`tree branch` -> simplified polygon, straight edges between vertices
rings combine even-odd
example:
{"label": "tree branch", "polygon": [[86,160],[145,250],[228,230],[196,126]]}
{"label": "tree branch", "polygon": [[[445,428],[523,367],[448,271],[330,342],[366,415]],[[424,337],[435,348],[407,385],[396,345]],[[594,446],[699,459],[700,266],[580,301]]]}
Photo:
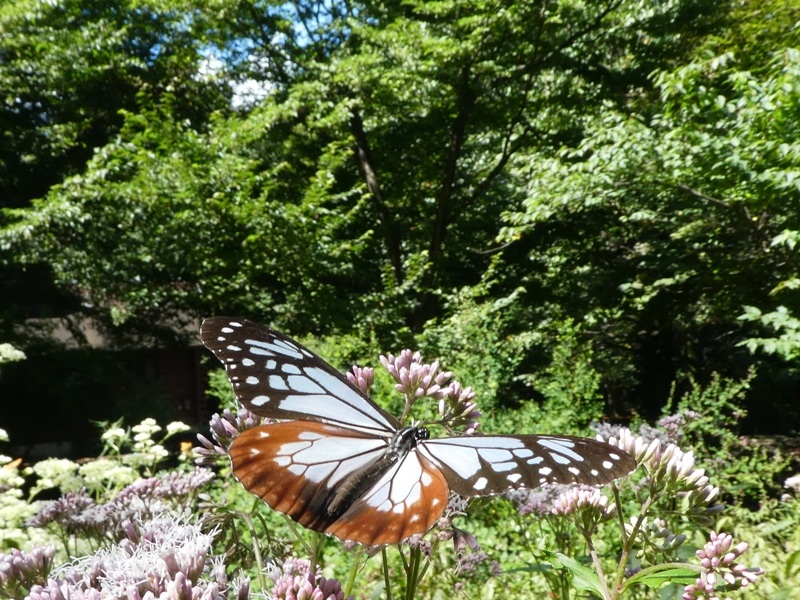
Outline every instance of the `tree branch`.
{"label": "tree branch", "polygon": [[361,172],[378,213],[387,250],[397,284],[402,283],[404,278],[402,263],[402,253],[400,247],[400,243],[397,233],[398,229],[395,225],[392,213],[388,209],[384,200],[383,193],[378,181],[370,149],[369,143],[360,114],[357,108],[351,108],[350,126],[351,132],[355,139],[357,155]]}

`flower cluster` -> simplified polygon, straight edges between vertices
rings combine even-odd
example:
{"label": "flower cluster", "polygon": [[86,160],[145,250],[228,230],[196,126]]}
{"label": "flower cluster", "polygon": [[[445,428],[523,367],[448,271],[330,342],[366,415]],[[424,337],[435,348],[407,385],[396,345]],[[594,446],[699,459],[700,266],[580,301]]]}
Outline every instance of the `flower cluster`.
{"label": "flower cluster", "polygon": [[747,568],[743,564],[735,562],[748,548],[748,544],[743,541],[733,546],[733,538],[730,534],[712,532],[708,543],[701,550],[697,550],[696,554],[701,564],[701,572],[694,584],[686,585],[683,596],[683,600],[718,600],[718,593],[732,591],[746,587],[752,583],[765,572],[763,568]]}
{"label": "flower cluster", "polygon": [[197,468],[190,472],[173,471],[153,477],[138,480],[119,492],[109,504],[110,514],[114,515],[116,523],[121,523],[127,519],[151,517],[169,508],[185,508],[195,492],[213,479],[213,472],[204,468]]}
{"label": "flower cluster", "polygon": [[375,373],[373,368],[353,366],[351,371],[346,373],[346,377],[349,382],[363,392],[363,393],[368,394],[374,382]]}
{"label": "flower cluster", "polygon": [[99,505],[90,497],[85,488],[75,492],[69,492],[59,499],[49,502],[28,522],[28,526],[43,528],[55,523],[66,535],[79,535],[94,539],[102,539],[108,527],[109,511],[108,507]]}
{"label": "flower cluster", "polygon": [[398,355],[380,356],[380,361],[396,382],[395,389],[406,396],[406,408],[403,415],[408,414],[411,404],[420,398],[427,397],[438,401],[438,411],[442,424],[452,430],[456,430],[465,435],[472,435],[480,426],[478,420],[482,415],[474,399],[476,395],[471,387],[463,388],[459,382],[452,379],[452,372],[440,370],[439,362],[423,363],[421,353],[404,350]]}
{"label": "flower cluster", "polygon": [[8,343],[0,343],[0,364],[24,360],[27,356],[23,352],[12,345]]}
{"label": "flower cluster", "polygon": [[[639,426],[637,437],[641,438],[648,443],[658,439],[663,447],[669,444],[678,444],[683,438],[683,428],[689,423],[696,420],[700,415],[695,411],[687,410],[676,414],[662,417],[657,421],[655,426],[651,426],[645,423]],[[604,439],[613,437],[618,439],[624,427],[607,423],[596,423],[592,425],[596,433]]]}
{"label": "flower cluster", "polygon": [[700,415],[696,411],[686,410],[673,415],[668,415],[661,418],[656,422],[657,427],[663,429],[666,438],[665,443],[679,444],[683,438],[683,429],[687,424],[697,420]]}
{"label": "flower cluster", "polygon": [[197,464],[211,464],[215,462],[221,457],[227,457],[229,448],[234,438],[241,432],[252,427],[262,424],[265,420],[241,406],[235,414],[226,408],[221,415],[215,413],[210,420],[209,424],[213,441],[200,434],[196,437],[203,447],[195,448],[196,460]]}
{"label": "flower cluster", "polygon": [[48,458],[38,462],[24,470],[26,475],[34,475],[37,479],[28,496],[32,498],[42,491],[53,488],[57,488],[63,492],[77,491],[83,487],[83,481],[77,474],[80,465],[70,460],[58,458]]}
{"label": "flower cluster", "polygon": [[651,481],[669,491],[685,495],[692,507],[703,509],[697,512],[698,517],[705,512],[719,510],[715,507],[706,508],[719,494],[719,488],[710,485],[704,469],[696,469],[692,451],[685,452],[672,442],[663,447],[660,439],[654,439],[649,442],[640,436],[634,438],[629,429],[622,427],[617,435],[605,439],[599,434],[598,439],[620,448],[632,455],[640,465],[644,466]]}
{"label": "flower cluster", "polygon": [[[276,568],[270,576],[274,583],[272,594],[272,600],[344,600],[344,593],[338,580],[322,577],[319,570],[315,573],[314,584],[310,576],[311,564],[309,560],[303,559],[290,559],[285,561],[281,570]],[[352,599],[351,595],[348,599]]]}
{"label": "flower cluster", "polygon": [[10,554],[0,554],[0,597],[7,598],[20,597],[36,583],[44,580],[49,575],[53,565],[54,547],[38,547],[27,553],[12,549]]}
{"label": "flower cluster", "polygon": [[506,497],[514,503],[518,512],[523,516],[531,514],[541,516],[553,514],[555,502],[566,486],[562,484],[546,483],[534,489],[528,489],[524,488],[511,490],[506,493]]}
{"label": "flower cluster", "polygon": [[[105,430],[101,437],[105,447],[103,453],[135,469],[148,469],[152,474],[158,463],[168,457],[169,453],[163,444],[169,438],[179,433],[189,431],[189,426],[179,421],[170,422],[166,427],[166,431],[157,442],[154,436],[164,430],[153,418],[147,418],[128,430],[121,427],[122,419],[112,424],[105,423]],[[126,448],[130,448],[131,452],[123,453]]]}
{"label": "flower cluster", "polygon": [[558,515],[569,515],[581,512],[588,512],[602,519],[608,519],[616,515],[616,503],[609,503],[608,497],[604,496],[598,488],[586,485],[568,486],[554,499],[552,513]]}
{"label": "flower cluster", "polygon": [[606,520],[614,516],[617,510],[616,504],[603,495],[597,487],[585,485],[547,483],[533,489],[519,489],[510,491],[505,494],[515,505],[518,512],[522,515],[534,514],[539,516],[562,515],[574,515],[588,521]]}
{"label": "flower cluster", "polygon": [[29,526],[43,528],[53,524],[67,536],[78,535],[100,541],[110,541],[121,536],[120,529],[125,521],[150,518],[170,508],[183,509],[195,491],[213,479],[213,473],[207,469],[198,468],[191,472],[169,472],[158,476],[138,480],[122,490],[110,501],[105,504],[99,504],[92,499],[85,489],[68,493],[59,499],[45,504],[35,516],[29,520]]}
{"label": "flower cluster", "polygon": [[249,582],[240,578],[229,584],[222,562],[211,560],[210,552],[214,534],[203,532],[199,524],[190,522],[188,517],[162,516],[135,527],[129,524],[125,531],[129,534],[119,544],[82,558],[55,571],[44,584],[32,586],[29,595],[30,600],[97,599],[127,598],[131,600],[141,600],[145,598],[194,598],[206,600],[226,600],[231,592],[241,599],[249,597]]}

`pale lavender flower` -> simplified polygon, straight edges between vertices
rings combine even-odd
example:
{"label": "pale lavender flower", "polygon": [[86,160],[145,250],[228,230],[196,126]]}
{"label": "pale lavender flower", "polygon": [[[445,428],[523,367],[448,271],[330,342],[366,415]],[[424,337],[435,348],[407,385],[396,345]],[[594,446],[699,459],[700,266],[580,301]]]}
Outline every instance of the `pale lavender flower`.
{"label": "pale lavender flower", "polygon": [[482,551],[459,555],[457,559],[456,571],[460,573],[470,573],[475,571],[479,565],[488,559],[488,555]]}
{"label": "pale lavender flower", "polygon": [[405,349],[396,357],[391,354],[387,356],[380,355],[380,362],[389,372],[396,381],[395,389],[412,401],[425,396],[433,397],[452,376],[451,372],[439,372],[439,361],[428,364],[422,363],[421,353]]}
{"label": "pale lavender flower", "polygon": [[221,457],[228,458],[228,450],[234,438],[245,430],[269,421],[256,415],[244,407],[240,407],[235,415],[229,409],[225,409],[221,415],[215,413],[209,423],[212,436],[212,441],[201,434],[196,435],[202,447],[193,449],[197,457],[195,463],[200,464],[211,464]]}
{"label": "pale lavender flower", "polygon": [[696,469],[693,451],[685,452],[672,442],[664,447],[658,439],[648,441],[640,436],[634,437],[628,428],[621,428],[616,436],[605,438],[597,436],[599,440],[605,441],[626,451],[633,456],[639,464],[644,466],[649,477],[667,490],[686,495],[694,506],[708,504],[718,496],[719,489],[710,485],[704,469]]}
{"label": "pale lavender flower", "polygon": [[718,600],[719,592],[729,592],[746,587],[755,582],[758,576],[763,575],[765,571],[761,567],[749,568],[735,561],[748,549],[748,544],[742,541],[734,546],[732,536],[725,533],[711,532],[709,541],[702,550],[697,550],[696,555],[700,560],[701,572],[694,584],[687,585],[684,589],[683,600]]}
{"label": "pale lavender flower", "polygon": [[482,416],[474,399],[476,395],[471,387],[463,388],[459,382],[452,379],[452,372],[440,370],[439,362],[435,360],[432,364],[423,363],[421,353],[404,350],[398,355],[380,356],[381,363],[395,380],[395,389],[406,396],[406,413],[413,402],[424,397],[436,400],[441,424],[450,430],[465,435],[473,435],[480,426],[478,419]]}
{"label": "pale lavender flower", "polygon": [[363,367],[353,366],[352,371],[345,374],[348,381],[364,393],[368,394],[374,382],[374,369],[370,367]]}
{"label": "pale lavender flower", "polygon": [[457,517],[466,515],[467,499],[452,492],[451,492],[445,509],[439,519],[437,525],[440,530],[438,536],[441,541],[445,541],[453,538],[454,532],[454,528],[452,524],[452,520]]}
{"label": "pale lavender flower", "polygon": [[199,525],[188,521],[188,517],[162,516],[157,519],[128,525],[125,529],[130,535],[116,545],[80,559],[59,569],[42,585],[32,586],[29,597],[33,600],[72,600],[76,599],[109,600],[119,598],[134,600],[147,600],[159,598],[188,598],[200,600],[227,600],[232,592],[241,600],[247,597],[249,586],[240,579],[229,585],[221,562],[211,560],[210,554],[214,533],[204,533]]}
{"label": "pale lavender flower", "polygon": [[616,513],[616,504],[609,501],[608,497],[602,494],[598,488],[584,485],[577,485],[561,491],[553,503],[552,514],[561,515],[568,515],[585,511],[592,513],[598,517],[607,519],[613,517]]}
{"label": "pale lavender flower", "polygon": [[109,509],[105,506],[97,504],[88,494],[85,488],[75,492],[69,492],[60,499],[49,502],[33,517],[28,522],[29,526],[42,528],[52,524],[56,525],[69,535],[81,535],[97,539],[103,538],[111,523]]}
{"label": "pale lavender flower", "polygon": [[505,494],[515,505],[520,515],[524,516],[530,514],[540,515],[541,516],[553,514],[556,500],[564,490],[569,488],[570,486],[564,484],[546,483],[534,489],[525,489],[523,488],[511,490]]}
{"label": "pale lavender flower", "polygon": [[[282,570],[277,569],[270,576],[274,583],[272,594],[272,600],[344,600],[344,593],[338,580],[334,579],[327,579],[321,576],[321,571],[317,570],[315,579],[316,583],[312,584],[310,576],[311,562],[305,559],[290,559],[284,562]],[[348,600],[352,599],[351,595]]]}
{"label": "pale lavender flower", "polygon": [[678,444],[683,438],[682,428],[686,426],[687,424],[697,420],[700,416],[696,411],[686,410],[676,414],[663,417],[656,422],[657,426],[662,428],[666,435],[666,442]]}
{"label": "pale lavender flower", "polygon": [[424,556],[429,557],[432,550],[432,545],[430,541],[424,539],[423,534],[414,534],[404,542],[411,548],[416,549],[420,551]]}
{"label": "pale lavender flower", "polygon": [[462,555],[468,549],[474,552],[480,551],[480,544],[475,536],[463,530],[453,527],[453,539],[454,549],[457,555]]}
{"label": "pale lavender flower", "polygon": [[453,381],[440,389],[437,395],[439,396],[438,411],[442,420],[449,428],[458,429],[465,435],[473,435],[480,426],[479,418],[483,415],[477,408],[477,404],[474,400],[476,394],[471,387],[463,388],[459,381]]}
{"label": "pale lavender flower", "polygon": [[32,585],[45,581],[53,566],[54,546],[47,547],[37,547],[28,552],[23,552],[15,548],[11,550],[11,554],[0,554],[0,597],[14,598],[19,597],[30,589]]}
{"label": "pale lavender flower", "polygon": [[148,478],[139,480],[127,486],[117,494],[113,500],[107,504],[118,525],[126,520],[135,519],[146,519],[154,516],[170,508],[185,508],[192,500],[196,491],[208,483],[214,476],[213,472],[204,468],[196,468],[190,472],[184,472],[174,471]]}

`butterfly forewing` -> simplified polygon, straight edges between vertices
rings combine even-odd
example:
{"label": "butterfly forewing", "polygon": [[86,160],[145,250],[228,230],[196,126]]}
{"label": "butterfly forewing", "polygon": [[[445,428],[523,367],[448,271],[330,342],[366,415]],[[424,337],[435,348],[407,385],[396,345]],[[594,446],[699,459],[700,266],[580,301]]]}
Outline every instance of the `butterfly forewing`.
{"label": "butterfly forewing", "polygon": [[348,382],[339,372],[301,345],[281,334],[262,325],[247,320],[224,317],[212,317],[204,320],[201,330],[202,341],[224,365],[237,397],[244,406],[259,416],[282,420],[301,419],[343,425],[356,429],[391,436],[399,424],[396,418],[382,410]]}
{"label": "butterfly forewing", "polygon": [[564,436],[527,435],[523,436],[480,436],[456,437],[427,440],[420,444],[420,452],[428,456],[445,474],[451,489],[460,495],[467,497],[499,494],[511,489],[524,487],[534,488],[546,483],[582,483],[592,485],[605,484],[631,472],[636,466],[635,460],[628,454],[610,445],[590,439]]}

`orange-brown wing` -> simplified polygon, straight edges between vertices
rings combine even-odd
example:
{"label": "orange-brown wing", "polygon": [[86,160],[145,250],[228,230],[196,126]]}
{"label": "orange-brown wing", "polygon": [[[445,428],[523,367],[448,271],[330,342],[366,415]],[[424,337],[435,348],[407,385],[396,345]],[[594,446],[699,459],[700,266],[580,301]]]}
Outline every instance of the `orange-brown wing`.
{"label": "orange-brown wing", "polygon": [[233,441],[230,450],[234,474],[249,491],[259,496],[274,509],[284,513],[304,526],[319,531],[324,531],[331,521],[326,509],[338,485],[351,474],[376,461],[386,450],[387,440],[331,425],[305,421],[292,421],[265,425],[246,430]]}
{"label": "orange-brown wing", "polygon": [[413,535],[425,533],[435,524],[445,509],[449,494],[449,489],[443,473],[427,459],[413,450],[402,458],[390,469],[338,519],[325,530],[343,540],[353,540],[369,546],[392,544],[397,544]]}
{"label": "orange-brown wing", "polygon": [[376,482],[331,514],[328,509],[342,485],[350,485],[354,476],[369,471],[385,453],[388,440],[328,424],[304,421],[292,421],[266,425],[246,430],[235,439],[230,450],[235,475],[249,491],[259,496],[274,509],[284,513],[302,525],[316,531],[329,533],[343,540],[351,540],[367,545],[395,544],[417,533],[423,533],[432,527],[444,510],[449,492],[443,474],[429,461],[412,450],[381,473],[374,473]]}

